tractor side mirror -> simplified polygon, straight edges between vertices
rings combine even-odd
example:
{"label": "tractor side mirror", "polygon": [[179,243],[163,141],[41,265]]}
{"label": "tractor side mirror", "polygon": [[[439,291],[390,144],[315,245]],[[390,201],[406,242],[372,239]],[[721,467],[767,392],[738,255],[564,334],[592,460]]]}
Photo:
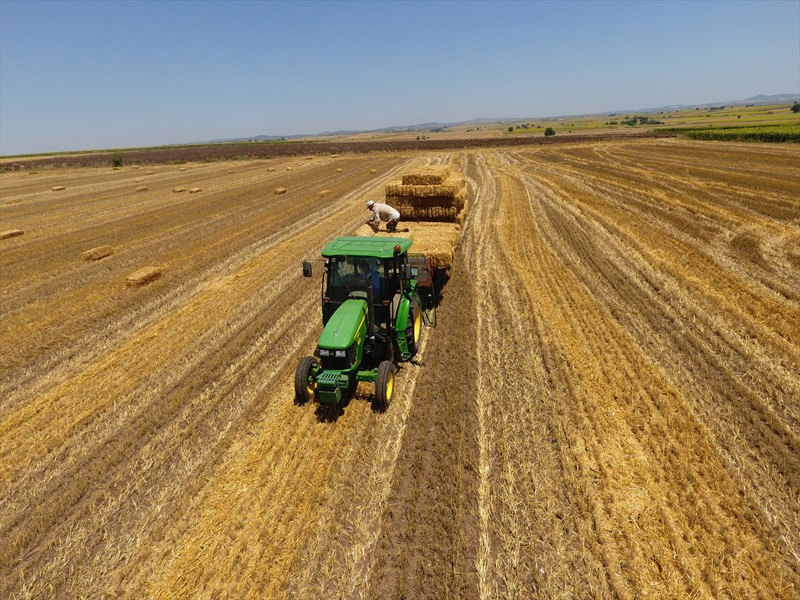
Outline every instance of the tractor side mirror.
{"label": "tractor side mirror", "polygon": [[312,265],[310,261],[304,261],[303,264],[303,276],[306,277],[312,277]]}

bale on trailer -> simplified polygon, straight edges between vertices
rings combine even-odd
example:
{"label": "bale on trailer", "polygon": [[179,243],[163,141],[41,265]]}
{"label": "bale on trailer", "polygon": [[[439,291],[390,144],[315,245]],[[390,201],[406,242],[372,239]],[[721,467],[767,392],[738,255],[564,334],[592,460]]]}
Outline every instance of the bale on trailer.
{"label": "bale on trailer", "polygon": [[159,267],[147,266],[149,267],[144,267],[130,274],[126,279],[126,284],[130,286],[139,286],[144,285],[159,278],[161,275],[161,268]]}
{"label": "bale on trailer", "polygon": [[450,170],[448,166],[439,166],[437,167],[427,167],[407,173],[402,176],[402,185],[436,185],[444,183],[450,174]]}
{"label": "bale on trailer", "polygon": [[426,185],[418,184],[405,184],[397,181],[391,182],[386,185],[385,191],[386,197],[393,196],[422,197],[453,197],[465,188],[465,178],[453,175],[449,177],[440,184],[430,184]]}
{"label": "bale on trailer", "polygon": [[102,246],[96,247],[82,253],[83,259],[89,261],[96,261],[111,255],[113,252],[112,246],[108,245],[104,245]]}
{"label": "bale on trailer", "polygon": [[19,229],[13,229],[0,232],[0,239],[5,239],[20,236],[24,234],[24,231]]}

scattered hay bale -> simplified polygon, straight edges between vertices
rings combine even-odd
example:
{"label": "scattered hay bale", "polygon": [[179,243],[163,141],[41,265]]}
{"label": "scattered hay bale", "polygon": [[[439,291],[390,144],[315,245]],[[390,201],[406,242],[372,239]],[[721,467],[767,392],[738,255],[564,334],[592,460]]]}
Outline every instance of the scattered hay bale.
{"label": "scattered hay bale", "polygon": [[19,229],[13,229],[0,232],[0,239],[5,239],[20,236],[24,234],[24,231]]}
{"label": "scattered hay bale", "polygon": [[286,167],[287,172],[288,171],[292,171],[293,169],[293,167]]}
{"label": "scattered hay bale", "polygon": [[307,156],[305,160],[313,160],[314,158],[313,156],[309,156],[308,158]]}
{"label": "scattered hay bale", "polygon": [[153,171],[146,171],[145,174],[148,175],[152,175],[156,173]]}
{"label": "scattered hay bale", "polygon": [[96,261],[111,255],[113,252],[112,246],[108,245],[104,245],[102,246],[96,247],[82,253],[83,259],[87,261]]}
{"label": "scattered hay bale", "polygon": [[274,189],[274,193],[275,195],[279,195],[283,194],[287,192],[287,189],[283,187],[278,187]]}
{"label": "scattered hay bale", "polygon": [[337,167],[336,172],[339,173],[343,172],[343,169],[342,168],[338,168]]}
{"label": "scattered hay bale", "polygon": [[378,172],[377,171],[376,169],[370,169],[370,174],[374,174]]}
{"label": "scattered hay bale", "polygon": [[338,158],[339,156],[339,154],[331,154],[330,156],[333,158]]}
{"label": "scattered hay bale", "polygon": [[267,171],[272,172],[276,171],[276,169],[272,167],[271,167],[267,169]]}
{"label": "scattered hay bale", "polygon": [[140,186],[136,188],[137,193],[138,192],[143,192],[148,190],[148,187],[146,186]]}
{"label": "scattered hay bale", "polygon": [[201,187],[193,187],[195,188],[190,188],[189,191],[190,195],[191,194],[197,193],[203,190],[202,189]]}
{"label": "scattered hay bale", "polygon": [[161,267],[147,266],[136,271],[127,276],[126,280],[126,284],[130,286],[139,286],[144,285],[159,278],[161,275]]}
{"label": "scattered hay bale", "polygon": [[234,173],[234,170],[232,169],[226,171],[226,174],[230,174]]}
{"label": "scattered hay bale", "polygon": [[429,167],[407,173],[402,176],[402,185],[434,185],[443,184],[445,180],[449,177],[450,173],[449,167],[445,166]]}
{"label": "scattered hay bale", "polygon": [[322,190],[318,192],[318,196],[322,197],[330,195],[332,193],[331,190],[325,189],[327,190]]}
{"label": "scattered hay bale", "polygon": [[133,165],[132,164],[131,169],[138,169],[141,167],[138,165]]}
{"label": "scattered hay bale", "polygon": [[34,175],[38,174],[38,171],[30,171],[29,170],[28,175]]}
{"label": "scattered hay bale", "polygon": [[178,193],[186,191],[186,188],[181,186],[177,186],[172,188],[172,192],[174,193]]}
{"label": "scattered hay bale", "polygon": [[65,186],[55,186],[50,189],[53,191],[61,191],[65,190]]}
{"label": "scattered hay bale", "polygon": [[186,167],[183,167],[179,168],[179,171],[186,171],[187,169]]}
{"label": "scattered hay bale", "polygon": [[115,166],[116,167],[112,167],[112,170],[118,171],[122,169],[121,167]]}

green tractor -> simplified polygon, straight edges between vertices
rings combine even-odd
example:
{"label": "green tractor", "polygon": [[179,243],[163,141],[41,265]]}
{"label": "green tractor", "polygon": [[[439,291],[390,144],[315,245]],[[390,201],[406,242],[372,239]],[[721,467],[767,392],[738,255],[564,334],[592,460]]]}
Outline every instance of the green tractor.
{"label": "green tractor", "polygon": [[[434,271],[429,260],[422,256],[408,254],[413,240],[397,237],[340,237],[329,242],[322,252],[325,263],[322,285],[322,319],[324,327],[314,356],[303,356],[295,370],[295,400],[300,404],[315,399],[322,405],[339,405],[347,394],[352,394],[359,382],[375,383],[375,406],[382,411],[389,407],[394,391],[394,379],[397,363],[411,360],[417,352],[422,324],[435,325],[436,291],[434,287]],[[307,260],[303,264],[303,276],[312,277],[312,264]]]}

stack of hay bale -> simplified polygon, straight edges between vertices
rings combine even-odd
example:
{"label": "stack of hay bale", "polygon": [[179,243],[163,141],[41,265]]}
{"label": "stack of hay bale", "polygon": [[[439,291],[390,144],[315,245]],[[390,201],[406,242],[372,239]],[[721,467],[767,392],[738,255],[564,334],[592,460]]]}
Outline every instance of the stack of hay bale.
{"label": "stack of hay bale", "polygon": [[401,221],[429,221],[462,222],[466,202],[466,189],[464,176],[460,174],[451,174],[448,166],[440,166],[425,168],[404,174],[400,182],[391,182],[385,186],[386,203],[397,209],[401,214]]}

